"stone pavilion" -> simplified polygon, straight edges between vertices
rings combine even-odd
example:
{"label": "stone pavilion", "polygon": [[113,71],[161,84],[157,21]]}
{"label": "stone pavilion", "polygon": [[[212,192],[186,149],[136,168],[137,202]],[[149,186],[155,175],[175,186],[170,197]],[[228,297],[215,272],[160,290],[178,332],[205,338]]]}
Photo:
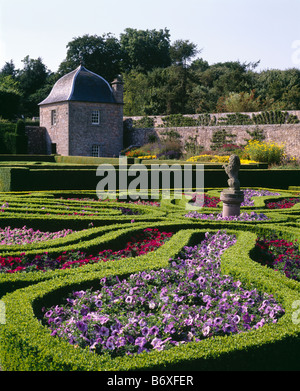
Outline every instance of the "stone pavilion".
{"label": "stone pavilion", "polygon": [[40,112],[40,126],[46,128],[46,142],[48,154],[55,153],[66,156],[80,156],[109,157],[118,156],[123,147],[123,84],[120,77],[116,78],[110,85],[104,78],[88,70],[81,64],[77,69],[63,76],[56,82],[47,98],[39,104]]}

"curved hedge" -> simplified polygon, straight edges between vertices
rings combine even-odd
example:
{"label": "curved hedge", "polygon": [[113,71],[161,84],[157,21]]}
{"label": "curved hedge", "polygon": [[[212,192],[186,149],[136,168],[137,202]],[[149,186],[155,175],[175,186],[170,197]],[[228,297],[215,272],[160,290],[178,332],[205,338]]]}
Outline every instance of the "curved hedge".
{"label": "curved hedge", "polygon": [[[27,245],[26,250],[29,254],[39,254],[42,250],[56,255],[68,249],[98,251],[108,248],[120,248],[128,239],[132,233],[151,227],[174,232],[170,240],[156,250],[138,257],[121,259],[113,262],[101,262],[76,268],[43,272],[0,274],[0,298],[5,303],[6,323],[0,326],[0,356],[2,370],[17,371],[86,371],[139,370],[266,370],[299,369],[298,354],[300,343],[299,325],[293,321],[300,290],[300,283],[254,261],[251,256],[258,235],[267,235],[274,232],[289,240],[300,240],[299,203],[289,209],[270,211],[263,207],[261,200],[255,200],[255,206],[249,209],[267,214],[272,218],[269,222],[199,221],[183,217],[186,212],[186,200],[159,200],[160,206],[151,206],[123,204],[145,213],[118,219],[109,218],[103,223],[102,217],[94,216],[91,222],[86,216],[71,215],[57,217],[59,205],[66,204],[66,200],[60,198],[62,191],[33,196],[23,193],[1,195],[0,203],[5,202],[20,208],[21,214],[2,209],[2,226],[21,227],[25,225],[51,230],[67,226],[78,231],[63,238]],[[94,287],[102,277],[114,275],[124,277],[140,271],[167,267],[170,257],[176,257],[184,246],[198,243],[206,232],[216,232],[221,229],[236,235],[238,242],[223,253],[221,264],[222,272],[242,282],[247,287],[254,287],[273,296],[286,312],[276,324],[268,324],[258,329],[234,335],[216,337],[198,342],[192,342],[166,350],[121,357],[112,359],[92,353],[87,349],[77,348],[62,340],[52,337],[48,328],[41,323],[41,311],[43,307],[59,303],[72,290]],[[23,246],[2,246],[0,255],[13,255],[25,251]],[[98,202],[97,206],[101,215],[111,211],[111,207],[121,205],[116,202],[110,205]],[[48,206],[49,215],[39,214],[38,207],[44,204]],[[221,212],[221,204],[216,208],[204,208],[203,213]],[[76,211],[87,201],[76,200],[73,205]],[[271,199],[278,199],[295,194],[281,191],[280,195]],[[30,199],[33,203],[25,215],[24,210]],[[209,194],[216,194],[219,189],[209,189]],[[87,192],[82,192],[79,197],[92,195]],[[74,203],[69,200],[68,205]],[[92,222],[94,226],[87,226]]]}

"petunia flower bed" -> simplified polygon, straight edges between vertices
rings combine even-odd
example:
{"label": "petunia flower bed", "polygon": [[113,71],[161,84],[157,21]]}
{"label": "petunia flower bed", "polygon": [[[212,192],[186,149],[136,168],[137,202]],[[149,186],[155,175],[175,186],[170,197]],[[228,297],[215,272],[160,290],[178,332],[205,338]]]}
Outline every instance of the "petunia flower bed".
{"label": "petunia flower bed", "polygon": [[287,277],[294,280],[300,281],[300,256],[299,243],[296,241],[289,241],[279,237],[274,234],[269,237],[263,236],[258,238],[256,242],[255,249],[253,256],[256,261],[273,269],[282,273]]}
{"label": "petunia flower bed", "polygon": [[[268,190],[243,189],[244,196],[244,200],[241,204],[241,206],[254,206],[254,200],[252,200],[252,197],[257,196],[255,197],[268,196],[277,196],[281,194],[277,192],[272,192]],[[216,208],[220,202],[221,200],[217,197],[212,196],[205,194],[204,195],[204,201],[203,198],[199,195],[195,194],[193,198],[190,202],[195,204],[196,207],[198,203],[201,206],[203,202],[203,207]]]}
{"label": "petunia flower bed", "polygon": [[296,204],[300,202],[300,198],[297,198],[289,197],[281,200],[275,201],[266,202],[266,208],[271,209],[285,209],[293,207]]}
{"label": "petunia flower bed", "polygon": [[64,237],[71,233],[76,232],[69,229],[65,229],[60,231],[54,232],[43,232],[39,230],[35,230],[32,228],[27,228],[25,225],[21,228],[11,228],[9,225],[8,227],[0,228],[0,245],[24,245],[37,242],[50,240]]}
{"label": "petunia flower bed", "polygon": [[193,211],[186,214],[185,217],[190,218],[201,219],[205,220],[226,221],[242,221],[246,222],[257,221],[264,221],[269,220],[269,217],[262,213],[257,213],[253,212],[247,213],[246,212],[242,213],[238,216],[231,216],[223,217],[222,213],[216,214],[205,214],[194,211]]}
{"label": "petunia flower bed", "polygon": [[252,200],[252,197],[273,196],[279,196],[280,194],[280,193],[267,190],[262,190],[264,189],[259,190],[249,189],[245,189],[243,190],[244,194],[244,200],[241,204],[241,206],[254,206],[254,200]]}
{"label": "petunia flower bed", "polygon": [[221,200],[217,197],[210,196],[206,194],[204,194],[204,197],[199,195],[200,194],[195,194],[191,200],[190,203],[192,203],[196,205],[194,206],[200,205],[204,207],[214,208],[217,207],[217,206],[220,201]]}
{"label": "petunia flower bed", "polygon": [[69,269],[84,266],[84,265],[117,260],[123,258],[139,256],[155,250],[161,246],[172,237],[173,233],[171,232],[162,232],[155,228],[147,228],[140,233],[136,233],[131,237],[131,241],[126,244],[125,248],[115,251],[108,249],[100,252],[96,255],[90,254],[80,251],[64,252],[57,257],[52,257],[46,252],[32,257],[24,252],[17,256],[0,256],[0,273],[14,273],[18,272],[45,271],[60,269]]}
{"label": "petunia flower bed", "polygon": [[63,338],[76,347],[86,347],[99,354],[107,354],[113,357],[128,355],[155,350],[163,350],[193,341],[199,341],[216,336],[225,336],[260,328],[269,323],[276,323],[284,313],[283,309],[275,300],[273,296],[260,292],[256,289],[247,289],[238,281],[234,281],[230,276],[222,274],[220,270],[220,255],[237,241],[235,236],[220,231],[214,234],[206,233],[205,238],[198,246],[191,247],[186,246],[177,258],[169,260],[169,267],[162,269],[139,272],[121,280],[117,277],[101,278],[99,289],[75,291],[66,299],[64,304],[44,309],[43,321],[51,330],[52,336]]}

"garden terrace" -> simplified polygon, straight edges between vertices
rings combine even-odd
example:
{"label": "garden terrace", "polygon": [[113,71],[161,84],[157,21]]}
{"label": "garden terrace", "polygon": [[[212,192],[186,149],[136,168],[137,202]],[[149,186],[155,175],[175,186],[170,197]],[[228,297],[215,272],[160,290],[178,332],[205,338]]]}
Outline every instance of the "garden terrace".
{"label": "garden terrace", "polygon": [[[60,370],[64,371],[93,370],[200,370],[267,369],[271,370],[298,369],[299,329],[295,313],[300,287],[300,253],[299,249],[300,219],[299,187],[285,188],[243,188],[246,200],[240,211],[254,218],[230,221],[220,218],[222,203],[219,199],[222,188],[205,188],[204,207],[199,210],[197,202],[202,199],[199,193],[186,194],[182,199],[160,197],[156,199],[122,200],[122,193],[114,200],[98,200],[95,191],[87,190],[28,192],[1,193],[0,268],[0,297],[5,306],[5,321],[0,324],[0,357],[2,370]],[[54,324],[47,316],[55,310],[65,311],[66,299],[74,292],[87,299],[100,294],[100,288],[102,293],[113,289],[119,318],[109,311],[109,302],[90,306],[86,300],[82,305],[85,309],[72,330],[74,341],[80,334],[100,332],[90,345],[85,345],[80,338],[74,344],[62,337],[63,323],[57,318]],[[262,246],[269,246],[270,240],[274,240],[276,250],[266,258]],[[95,325],[98,305],[105,312],[107,319],[101,318],[98,329]],[[236,306],[239,300],[249,306],[249,297],[253,298],[257,310]],[[220,281],[218,287],[222,299],[215,297],[212,283],[219,275]],[[128,320],[125,315],[131,311],[143,327],[132,321],[123,329]],[[233,288],[232,295],[240,295],[236,303],[224,292]],[[193,277],[176,283],[176,274]],[[118,341],[108,330],[115,330],[120,324]],[[146,301],[133,294],[143,287],[142,297],[149,297]],[[189,258],[197,246],[202,256]],[[213,324],[208,318],[210,304],[214,306],[211,313]],[[198,327],[194,319],[196,307],[197,306]],[[198,217],[185,217],[190,213],[198,213]],[[204,216],[220,216],[216,219],[200,218]],[[255,217],[263,215],[268,218],[261,220]],[[138,302],[141,309],[134,312]],[[211,256],[211,263],[203,262]],[[89,325],[87,318],[95,320]],[[167,313],[173,318],[168,322]],[[143,279],[135,286],[141,275]]]}

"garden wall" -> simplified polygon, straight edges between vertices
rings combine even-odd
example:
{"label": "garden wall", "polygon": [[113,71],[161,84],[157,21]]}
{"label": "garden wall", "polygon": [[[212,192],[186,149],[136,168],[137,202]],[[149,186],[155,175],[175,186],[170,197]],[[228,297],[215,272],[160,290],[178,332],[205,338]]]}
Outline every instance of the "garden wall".
{"label": "garden wall", "polygon": [[234,140],[235,144],[241,145],[245,145],[245,139],[249,139],[251,138],[247,132],[247,130],[252,132],[258,128],[264,131],[265,141],[275,142],[280,144],[285,143],[287,154],[300,158],[300,124],[280,124],[282,125],[273,124],[269,125],[226,125],[190,127],[164,128],[132,128],[127,135],[127,141],[128,145],[142,145],[148,143],[150,135],[155,135],[159,138],[161,138],[163,133],[172,129],[180,134],[183,145],[188,141],[189,137],[193,137],[197,136],[197,143],[206,149],[210,149],[212,136],[218,130],[226,129],[227,133],[237,136]]}

